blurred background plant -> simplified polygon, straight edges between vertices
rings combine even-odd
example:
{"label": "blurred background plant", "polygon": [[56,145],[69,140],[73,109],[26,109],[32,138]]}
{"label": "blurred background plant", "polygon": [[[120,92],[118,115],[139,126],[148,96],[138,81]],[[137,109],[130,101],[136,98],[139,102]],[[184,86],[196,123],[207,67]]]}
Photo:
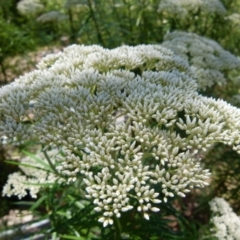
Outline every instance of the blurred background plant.
{"label": "blurred background plant", "polygon": [[[111,49],[124,44],[131,45],[157,43],[162,43],[167,35],[175,30],[194,33],[217,42],[226,50],[238,57],[240,53],[240,0],[205,1],[203,0],[189,1],[149,0],[25,0],[18,1],[14,0],[0,0],[0,81],[1,85],[11,82],[18,76],[32,70],[42,57],[50,53],[56,52],[73,43],[90,45],[97,44]],[[161,213],[153,216],[154,229],[139,218],[127,227],[130,229],[135,228],[143,230],[135,239],[216,239],[209,230],[211,213],[208,203],[211,199],[217,196],[222,197],[227,200],[235,212],[240,215],[239,197],[240,188],[239,173],[240,157],[228,147],[217,144],[203,156],[205,167],[211,169],[212,174],[210,186],[204,192],[196,190],[188,195],[184,200],[173,199],[171,203],[174,208],[168,207],[161,209]],[[62,238],[73,239],[74,234],[82,229],[81,234],[85,235],[82,239],[97,239],[100,233],[108,239],[114,239],[110,231],[104,230],[98,225],[96,213],[91,210],[92,206],[83,200],[78,199],[80,188],[77,186],[61,188],[57,185],[49,189],[44,189],[39,199],[31,208],[38,216],[50,218],[52,223],[52,234],[59,232]],[[239,69],[220,69],[226,80],[226,85],[215,84],[201,92],[205,95],[225,99],[235,106],[240,108],[239,77]],[[3,162],[7,159],[19,159],[24,156],[18,148],[11,148],[0,145],[1,183],[2,187],[6,181],[8,174],[15,171],[14,167]],[[13,206],[9,205],[10,199],[1,198],[1,213],[2,217]],[[86,217],[86,212],[92,212],[91,220],[97,227],[90,231],[87,226],[92,224]],[[35,147],[31,145],[20,147],[32,152]],[[191,58],[191,50],[186,55]],[[155,237],[149,237],[155,231]],[[75,239],[81,239],[77,234]],[[132,216],[125,215],[126,219]],[[17,199],[12,198],[13,203]],[[177,233],[173,234],[174,229]]]}
{"label": "blurred background plant", "polygon": [[52,45],[60,47],[71,43],[90,44],[99,44],[105,47],[112,48],[119,46],[123,44],[134,45],[145,43],[160,43],[167,32],[175,30],[190,31],[217,41],[224,48],[237,55],[239,54],[239,26],[240,22],[238,13],[239,5],[238,1],[210,1],[192,1],[190,5],[187,1],[176,1],[143,0],[139,1],[135,0],[130,1],[126,0],[109,0],[105,1],[95,0],[52,0],[48,1],[40,0],[23,0],[19,1],[9,0],[8,2],[0,1],[1,47],[1,62],[2,81],[11,81],[14,77],[7,79],[6,73],[8,66],[6,59],[14,55],[26,53],[42,46],[48,46]]}

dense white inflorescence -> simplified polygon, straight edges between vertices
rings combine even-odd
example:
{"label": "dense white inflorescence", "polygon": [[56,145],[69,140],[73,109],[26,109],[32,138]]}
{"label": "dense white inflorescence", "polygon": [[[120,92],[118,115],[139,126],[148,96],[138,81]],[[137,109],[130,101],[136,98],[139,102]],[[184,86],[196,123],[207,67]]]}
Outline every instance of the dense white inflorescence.
{"label": "dense white inflorescence", "polygon": [[159,4],[158,11],[161,12],[167,13],[168,15],[173,16],[176,18],[184,18],[195,13],[199,12],[199,11],[204,14],[217,14],[221,15],[226,13],[226,10],[221,1],[217,0],[165,0],[161,0]]}
{"label": "dense white inflorescence", "polygon": [[64,6],[66,9],[74,8],[75,10],[81,8],[86,8],[86,9],[88,8],[87,1],[77,0],[66,0]]}
{"label": "dense white inflorescence", "polygon": [[240,239],[240,217],[235,214],[232,209],[226,201],[222,198],[215,198],[208,204],[210,204],[210,208],[213,214],[213,218],[212,216],[211,221],[214,225],[214,228],[210,230],[212,230],[214,234],[214,238],[215,237],[220,240],[236,240]]}
{"label": "dense white inflorescence", "polygon": [[[43,186],[48,186],[48,187],[57,182],[60,183],[64,180],[58,177],[60,176],[56,176],[50,166],[43,153],[40,152],[34,156],[29,156],[21,159],[21,163],[20,168],[21,171],[13,173],[8,176],[8,180],[4,187],[2,191],[2,195],[9,197],[15,195],[20,199],[28,195],[28,192],[32,198],[36,198],[39,191]],[[54,164],[54,156],[58,153],[53,150],[48,152],[49,157],[51,157],[51,162],[52,160]]]}
{"label": "dense white inflorescence", "polygon": [[62,154],[56,157],[58,163],[55,169],[64,176],[68,185],[82,177],[86,188],[86,198],[91,199],[96,206],[94,210],[102,214],[99,220],[105,226],[113,223],[114,216],[121,217],[121,213],[135,208],[142,213],[145,219],[149,219],[149,211],[160,211],[156,205],[176,195],[183,197],[194,187],[204,187],[210,174],[208,170],[203,170],[201,166],[198,152],[206,149],[216,142],[221,142],[233,146],[236,151],[240,152],[240,136],[239,132],[240,116],[240,110],[223,101],[201,96],[197,93],[198,85],[188,74],[190,70],[187,62],[162,46],[154,45],[142,45],[134,47],[124,46],[111,50],[105,49],[99,46],[83,46],[73,45],[66,48],[63,52],[46,56],[38,65],[39,69],[19,78],[14,82],[0,90],[0,135],[17,144],[32,140],[38,141],[43,145],[45,150],[52,147],[58,148]]}
{"label": "dense white inflorescence", "polygon": [[42,22],[54,22],[63,21],[67,19],[68,18],[67,15],[59,11],[53,10],[55,11],[52,11],[45,13],[41,15],[37,18],[37,21]]}
{"label": "dense white inflorescence", "polygon": [[23,15],[31,15],[36,13],[40,11],[44,8],[43,3],[42,5],[41,1],[37,0],[22,0],[17,3],[17,10]]}
{"label": "dense white inflorescence", "polygon": [[174,31],[174,32],[166,34],[164,38],[163,46],[169,48],[177,54],[189,62],[192,72],[193,72],[192,77],[196,78],[200,89],[204,90],[208,87],[210,87],[215,84],[221,85],[226,83],[226,79],[224,75],[225,71],[233,69],[240,67],[240,60],[229,52],[224,50],[218,43],[214,41],[198,35],[197,34],[178,31]]}
{"label": "dense white inflorescence", "polygon": [[240,14],[238,13],[234,13],[226,17],[225,18],[225,19],[230,21],[233,25],[239,26],[240,24]]}

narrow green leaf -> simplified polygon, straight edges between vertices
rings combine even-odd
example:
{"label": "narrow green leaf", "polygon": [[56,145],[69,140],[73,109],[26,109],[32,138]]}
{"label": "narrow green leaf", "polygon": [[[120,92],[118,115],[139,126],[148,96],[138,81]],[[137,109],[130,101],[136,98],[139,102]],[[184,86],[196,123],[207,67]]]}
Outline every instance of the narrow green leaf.
{"label": "narrow green leaf", "polygon": [[86,240],[86,238],[84,237],[80,237],[68,235],[62,235],[61,237],[62,239],[66,239],[79,240]]}
{"label": "narrow green leaf", "polygon": [[55,213],[61,216],[63,216],[69,219],[69,217],[72,217],[67,213],[62,211],[58,211]]}
{"label": "narrow green leaf", "polygon": [[52,183],[38,183],[24,182],[24,184],[28,185],[37,186],[48,187],[54,184]]}
{"label": "narrow green leaf", "polygon": [[25,164],[15,160],[5,160],[5,162],[13,165],[24,166],[25,167],[37,169],[44,171],[50,171],[44,168],[41,168],[36,166],[28,165],[30,164]]}
{"label": "narrow green leaf", "polygon": [[42,160],[36,157],[36,155],[24,150],[22,150],[23,153],[28,156],[32,159],[34,160],[41,165],[46,169],[52,172],[53,171],[49,165]]}
{"label": "narrow green leaf", "polygon": [[44,195],[36,201],[32,206],[30,209],[30,211],[32,211],[36,209],[36,208],[40,206],[40,205],[47,197],[47,195]]}
{"label": "narrow green leaf", "polygon": [[138,15],[136,22],[136,26],[140,26],[139,25],[142,19],[143,11],[144,10],[141,10]]}
{"label": "narrow green leaf", "polygon": [[30,206],[34,204],[36,202],[34,201],[17,201],[19,202],[14,202],[11,204],[20,206],[22,205],[25,206]]}
{"label": "narrow green leaf", "polygon": [[57,237],[57,233],[55,231],[52,235],[52,240],[57,240],[58,238]]}

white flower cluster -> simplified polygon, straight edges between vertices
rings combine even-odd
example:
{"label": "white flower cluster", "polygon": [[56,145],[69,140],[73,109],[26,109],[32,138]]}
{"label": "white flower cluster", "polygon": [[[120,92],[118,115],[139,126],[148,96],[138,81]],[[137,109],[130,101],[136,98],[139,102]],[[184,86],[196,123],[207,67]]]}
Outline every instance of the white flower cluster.
{"label": "white flower cluster", "polygon": [[214,231],[213,232],[215,237],[220,240],[239,240],[240,238],[240,217],[235,214],[232,209],[226,201],[222,198],[215,198],[208,204],[210,204],[210,208],[213,213],[213,218],[212,216],[211,221],[214,225],[214,228],[210,230]]}
{"label": "white flower cluster", "polygon": [[62,73],[69,77],[72,71],[80,70],[95,69],[99,71],[99,73],[106,73],[115,70],[120,70],[118,69],[133,71],[135,70],[140,72],[153,70],[158,71],[166,71],[176,69],[181,72],[187,71],[189,67],[188,63],[168,49],[159,45],[139,45],[136,47],[122,46],[111,50],[105,49],[97,45],[88,46],[78,45],[72,45],[72,46],[65,48],[64,51],[57,54],[52,54],[48,55],[38,64],[38,68],[41,70],[48,68],[57,73]]}
{"label": "white flower cluster", "polygon": [[88,8],[87,1],[77,0],[66,0],[65,4],[64,5],[65,8],[68,9],[74,8],[74,10],[81,8],[81,7]]}
{"label": "white flower cluster", "polygon": [[193,73],[192,77],[196,78],[200,89],[205,89],[215,84],[221,85],[226,83],[226,79],[223,73],[229,70],[240,67],[240,60],[229,52],[224,50],[218,43],[214,41],[198,35],[197,34],[178,31],[174,31],[174,32],[166,34],[164,38],[163,46],[169,48],[177,54],[189,62]]}
{"label": "white flower cluster", "polygon": [[238,13],[234,13],[226,17],[225,18],[225,19],[231,21],[232,23],[233,24],[237,26],[239,26],[240,24],[240,14]]}
{"label": "white flower cluster", "polygon": [[36,13],[42,10],[44,7],[40,1],[38,0],[22,0],[17,3],[17,10],[23,15],[35,14]]}
{"label": "white flower cluster", "polygon": [[[41,152],[33,157],[29,156],[21,159],[19,166],[22,172],[17,172],[13,173],[8,176],[8,180],[4,187],[2,191],[2,195],[10,197],[14,195],[20,199],[24,197],[29,194],[32,198],[36,198],[39,191],[44,185],[49,186],[57,181],[57,182],[62,183],[60,182],[64,181],[54,174],[44,155]],[[56,151],[53,150],[48,152],[48,154],[53,161],[55,154],[56,156]]]}
{"label": "white flower cluster", "polygon": [[99,46],[82,46],[72,45],[60,53],[50,55],[44,58],[38,65],[40,69],[21,77],[14,82],[0,90],[0,134],[17,143],[34,139],[44,145],[46,150],[50,147],[58,147],[63,154],[57,157],[58,164],[56,170],[66,177],[66,182],[70,184],[83,176],[86,189],[86,197],[92,200],[96,206],[94,210],[102,214],[99,220],[105,226],[113,223],[114,217],[121,217],[121,213],[135,208],[142,213],[145,219],[149,219],[149,211],[160,211],[155,205],[175,195],[183,197],[194,187],[204,187],[209,174],[209,170],[203,170],[197,153],[208,148],[215,142],[222,142],[232,146],[240,153],[240,133],[240,110],[220,100],[216,100],[199,95],[197,91],[198,84],[186,73],[190,72],[187,62],[179,57],[169,50],[159,45],[141,45],[134,47],[124,46],[111,50],[105,49]]}
{"label": "white flower cluster", "polygon": [[204,14],[217,14],[221,15],[226,13],[226,10],[221,1],[217,0],[161,0],[159,4],[158,11],[160,12],[164,12],[176,18],[184,18],[191,14],[197,13],[199,10]]}
{"label": "white flower cluster", "polygon": [[67,15],[59,11],[55,10],[53,11],[52,11],[45,13],[41,15],[37,18],[37,21],[45,23],[43,22],[58,22],[66,20],[68,18]]}

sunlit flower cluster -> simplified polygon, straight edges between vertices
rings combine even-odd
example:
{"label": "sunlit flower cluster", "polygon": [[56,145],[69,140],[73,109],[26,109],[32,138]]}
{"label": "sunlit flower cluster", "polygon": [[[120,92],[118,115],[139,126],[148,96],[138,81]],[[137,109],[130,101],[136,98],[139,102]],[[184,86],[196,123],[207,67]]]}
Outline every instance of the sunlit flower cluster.
{"label": "sunlit flower cluster", "polygon": [[210,204],[210,208],[213,214],[213,218],[212,216],[211,221],[214,225],[214,227],[212,230],[215,237],[220,240],[236,240],[240,239],[240,217],[235,214],[232,209],[226,201],[222,198],[215,198],[208,204]]}
{"label": "sunlit flower cluster", "polygon": [[43,3],[42,5],[41,1],[37,0],[22,0],[17,3],[17,10],[23,15],[31,15],[36,13],[40,11],[44,8]]}
{"label": "sunlit flower cluster", "polygon": [[206,87],[210,87],[215,84],[221,85],[226,83],[226,78],[223,73],[234,68],[240,68],[240,60],[229,52],[224,50],[218,43],[214,41],[198,35],[197,34],[177,31],[166,34],[164,38],[163,46],[169,48],[177,54],[189,62],[193,73],[193,77],[198,81],[199,88],[204,90]]}
{"label": "sunlit flower cluster", "polygon": [[226,17],[225,18],[225,19],[231,21],[232,23],[233,24],[239,26],[240,24],[240,14],[238,13],[234,13]]}
{"label": "sunlit flower cluster", "polygon": [[150,213],[159,211],[158,204],[174,196],[184,197],[193,187],[203,188],[207,184],[206,180],[209,176],[209,171],[202,169],[200,164],[199,151],[204,151],[218,141],[232,146],[236,151],[240,152],[240,136],[239,132],[240,120],[240,111],[223,101],[201,96],[197,93],[198,85],[195,80],[187,74],[191,72],[187,61],[179,57],[171,51],[159,45],[141,45],[134,47],[124,46],[111,50],[105,49],[99,46],[83,46],[73,45],[66,48],[63,52],[46,56],[38,65],[39,69],[19,78],[14,82],[0,90],[0,134],[15,144],[19,144],[33,140],[40,142],[46,151],[50,148],[57,148],[62,153],[55,157],[57,162],[56,169],[65,178],[66,184],[72,184],[80,178],[84,181],[86,192],[86,197],[96,205],[95,210],[102,216],[98,219],[105,226],[113,223],[115,217],[119,218],[123,212],[129,211],[134,208],[141,213],[145,219],[149,219]]}
{"label": "sunlit flower cluster", "polygon": [[201,13],[208,14],[219,14],[221,15],[226,13],[226,10],[224,6],[221,1],[217,0],[166,0],[161,0],[159,4],[158,11],[160,12],[164,12],[171,16],[173,16],[176,18],[183,18],[191,14],[198,13],[196,12],[201,11]]}
{"label": "sunlit flower cluster", "polygon": [[87,1],[77,0],[68,0],[66,1],[65,2],[64,6],[67,10],[68,9],[74,8],[74,10],[83,8],[88,9]]}
{"label": "sunlit flower cluster", "polygon": [[[20,163],[20,169],[21,171],[13,173],[8,176],[8,180],[3,189],[2,194],[4,196],[16,196],[20,199],[30,194],[31,198],[36,198],[39,191],[43,186],[49,187],[56,182],[60,183],[64,180],[55,175],[43,153],[40,152],[34,156],[28,156],[21,159]],[[54,157],[57,152],[53,150],[48,152],[49,157],[54,164]]]}
{"label": "sunlit flower cluster", "polygon": [[37,21],[42,22],[59,22],[67,19],[67,15],[59,11],[55,10],[48,12],[41,15],[37,18]]}

